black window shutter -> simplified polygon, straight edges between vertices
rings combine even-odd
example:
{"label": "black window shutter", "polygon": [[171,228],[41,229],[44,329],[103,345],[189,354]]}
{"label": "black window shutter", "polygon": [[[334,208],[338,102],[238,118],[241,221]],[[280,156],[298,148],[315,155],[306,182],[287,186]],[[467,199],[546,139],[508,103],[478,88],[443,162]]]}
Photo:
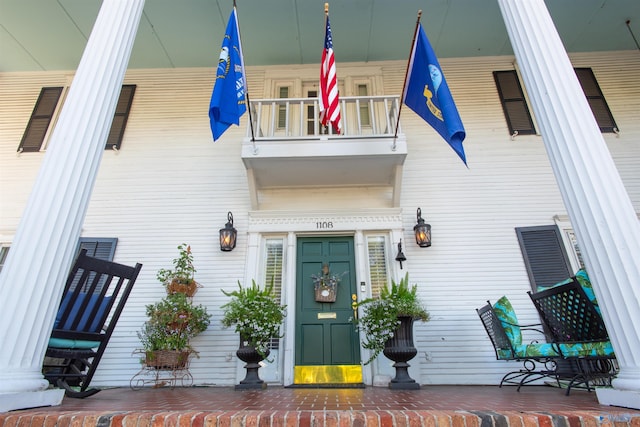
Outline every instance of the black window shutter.
{"label": "black window shutter", "polygon": [[[78,246],[76,253],[79,254],[82,249],[87,249],[87,255],[96,258],[108,261],[112,261],[113,259],[117,242],[117,238],[87,238],[83,237],[79,239]],[[80,278],[78,275],[69,289],[75,289],[76,285]],[[98,283],[98,289],[101,289],[104,283]],[[93,278],[92,275],[86,283],[90,284]]]}
{"label": "black window shutter", "polygon": [[559,229],[554,225],[547,226],[523,227],[515,229],[531,284],[533,291],[536,292],[539,286],[550,286],[568,278],[572,275],[570,263],[562,241]]}
{"label": "black window shutter", "polygon": [[575,71],[591,109],[601,131],[602,132],[617,132],[618,129],[611,112],[607,104],[603,94],[595,78],[595,76],[591,68],[576,68]]}
{"label": "black window shutter", "polygon": [[120,149],[132,103],[134,94],[136,89],[136,85],[123,85],[121,91],[117,105],[109,135],[108,136],[105,149]]}
{"label": "black window shutter", "polygon": [[22,152],[35,152],[40,151],[57,105],[64,87],[44,87],[41,91],[17,151]]}
{"label": "black window shutter", "polygon": [[535,134],[535,129],[517,74],[515,70],[510,70],[506,71],[496,71],[493,73],[510,134]]}
{"label": "black window shutter", "polygon": [[117,238],[90,238],[80,237],[77,252],[78,254],[83,249],[87,249],[87,255],[93,257],[109,261],[113,260],[117,243]]}

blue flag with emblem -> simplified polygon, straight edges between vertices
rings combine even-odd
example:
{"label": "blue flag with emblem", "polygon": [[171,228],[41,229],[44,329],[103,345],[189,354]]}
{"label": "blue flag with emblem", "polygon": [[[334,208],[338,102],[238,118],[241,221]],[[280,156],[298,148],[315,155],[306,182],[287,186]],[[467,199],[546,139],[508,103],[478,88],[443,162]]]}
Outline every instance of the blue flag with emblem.
{"label": "blue flag with emblem", "polygon": [[214,141],[218,139],[232,124],[239,125],[240,118],[246,111],[246,84],[242,51],[237,19],[236,8],[234,7],[230,17],[224,37],[218,63],[215,82],[211,98],[209,112],[210,124]]}
{"label": "blue flag with emblem", "polygon": [[466,158],[462,142],[466,136],[464,128],[450,91],[435,54],[426,36],[421,24],[417,28],[416,37],[409,63],[407,80],[403,96],[403,102],[428,123],[445,139],[466,165]]}

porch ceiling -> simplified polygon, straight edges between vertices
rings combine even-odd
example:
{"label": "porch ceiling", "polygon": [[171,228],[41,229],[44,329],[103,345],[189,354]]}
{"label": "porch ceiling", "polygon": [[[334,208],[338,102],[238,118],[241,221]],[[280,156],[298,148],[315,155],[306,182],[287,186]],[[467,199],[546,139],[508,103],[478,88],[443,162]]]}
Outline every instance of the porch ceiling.
{"label": "porch ceiling", "polygon": [[[510,55],[512,51],[496,0],[415,0],[393,1],[355,0],[330,3],[330,14],[337,62],[391,60],[407,59],[418,9],[423,10],[422,23],[439,57]],[[77,66],[103,0],[0,0],[0,71],[75,70]],[[135,68],[212,67],[217,61],[221,41],[232,6],[232,0],[147,0],[129,66]],[[246,65],[268,65],[318,63],[323,43],[323,7],[325,0],[238,0],[238,12]],[[638,49],[630,32],[640,37],[640,0],[546,0],[547,4],[567,50],[571,52]]]}

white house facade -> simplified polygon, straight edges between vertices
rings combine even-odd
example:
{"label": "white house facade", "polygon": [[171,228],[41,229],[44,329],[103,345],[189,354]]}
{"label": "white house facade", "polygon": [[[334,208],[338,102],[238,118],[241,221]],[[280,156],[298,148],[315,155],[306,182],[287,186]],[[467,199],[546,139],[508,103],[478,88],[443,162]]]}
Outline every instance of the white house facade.
{"label": "white house facade", "polygon": [[[255,280],[262,284],[274,280],[287,312],[282,332],[259,375],[271,385],[299,385],[305,310],[299,296],[311,280],[308,269],[322,264],[333,244],[345,251],[339,265],[349,273],[337,293],[347,304],[376,295],[382,285],[408,274],[431,315],[430,322],[414,324],[417,355],[411,362],[410,374],[419,384],[495,384],[518,364],[498,360],[474,309],[508,295],[522,323],[537,323],[537,313],[526,292],[562,280],[584,266],[593,278],[621,368],[622,378],[612,397],[600,396],[602,401],[631,406],[640,402],[639,380],[640,286],[640,49],[592,50],[565,54],[570,68],[565,68],[561,40],[543,38],[555,32],[544,9],[529,13],[519,1],[499,0],[514,54],[447,57],[439,59],[466,130],[466,166],[436,132],[407,106],[401,108],[397,137],[395,133],[407,62],[400,59],[337,62],[345,133],[341,135],[323,132],[316,119],[320,49],[316,63],[246,65],[253,126],[247,113],[216,142],[212,141],[207,112],[215,75],[215,67],[171,67],[127,68],[128,55],[137,31],[137,21],[123,22],[117,16],[143,16],[143,2],[104,0],[101,11],[120,25],[97,22],[78,69],[0,71],[0,289],[3,308],[1,342],[12,342],[17,350],[0,349],[0,374],[7,393],[29,393],[10,372],[34,373],[53,321],[62,280],[79,246],[105,249],[107,257],[124,264],[143,263],[142,270],[91,385],[125,387],[140,369],[138,332],[146,319],[145,307],[165,294],[155,272],[170,265],[179,244],[190,244],[201,288],[193,299],[213,314],[211,326],[192,343],[199,354],[189,365],[196,385],[232,386],[244,376],[243,363],[236,358],[238,335],[220,324],[226,291]],[[351,324],[358,343],[350,361],[316,363],[356,365],[366,386],[386,385],[394,369],[384,355],[363,366],[369,355]],[[234,251],[221,252],[217,236],[231,212],[238,235]],[[413,234],[418,209],[432,228],[432,246],[418,247]],[[640,17],[635,1],[620,1],[630,14]],[[395,261],[400,242],[407,261]],[[334,343],[320,342],[320,348],[344,343],[339,336]],[[22,319],[22,327],[8,326],[13,317]],[[96,32],[107,40],[91,45]],[[240,24],[251,8],[240,9]],[[333,20],[336,49],[338,28]]]}

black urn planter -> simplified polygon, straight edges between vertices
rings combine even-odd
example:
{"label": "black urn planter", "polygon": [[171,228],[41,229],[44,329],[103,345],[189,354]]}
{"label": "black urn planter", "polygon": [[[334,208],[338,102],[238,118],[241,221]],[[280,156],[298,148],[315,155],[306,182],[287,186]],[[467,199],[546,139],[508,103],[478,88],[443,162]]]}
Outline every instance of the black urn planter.
{"label": "black urn planter", "polygon": [[408,369],[410,365],[406,362],[417,356],[417,350],[414,345],[413,336],[413,325],[414,319],[409,316],[397,316],[401,323],[393,337],[386,342],[383,354],[389,359],[395,362],[393,366],[396,370],[396,374],[389,384],[389,389],[412,390],[416,390],[420,389],[420,385],[409,376]]}
{"label": "black urn planter", "polygon": [[259,378],[258,371],[260,367],[260,362],[270,354],[268,349],[264,357],[252,346],[248,345],[248,341],[240,337],[240,346],[236,353],[237,357],[244,362],[245,362],[246,374],[245,378],[237,385],[235,387],[236,390],[241,389],[267,389],[267,384]]}

